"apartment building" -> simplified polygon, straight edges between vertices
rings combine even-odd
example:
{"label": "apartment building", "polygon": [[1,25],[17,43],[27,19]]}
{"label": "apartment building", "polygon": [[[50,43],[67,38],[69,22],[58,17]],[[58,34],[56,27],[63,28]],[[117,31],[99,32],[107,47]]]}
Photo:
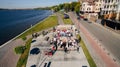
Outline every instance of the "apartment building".
{"label": "apartment building", "polygon": [[102,9],[102,14],[105,14],[116,13],[118,6],[118,5],[120,1],[120,0],[101,0],[101,2],[103,6],[101,7]]}
{"label": "apartment building", "polygon": [[117,13],[116,20],[118,21],[119,20],[120,22],[120,1],[118,4]]}
{"label": "apartment building", "polygon": [[83,2],[82,5],[81,11],[85,13],[90,13],[94,12],[93,8],[93,4],[91,4],[88,2]]}
{"label": "apartment building", "polygon": [[81,11],[88,15],[88,19],[89,18],[92,16],[93,16],[97,19],[98,18],[98,14],[101,10],[101,5],[102,7],[101,2],[102,1],[96,0],[98,1],[90,0],[86,0],[82,1],[82,6]]}
{"label": "apartment building", "polygon": [[94,12],[97,13],[101,11],[101,9],[102,5],[103,7],[102,2],[101,0],[94,1],[95,5],[94,4],[95,9],[94,7]]}

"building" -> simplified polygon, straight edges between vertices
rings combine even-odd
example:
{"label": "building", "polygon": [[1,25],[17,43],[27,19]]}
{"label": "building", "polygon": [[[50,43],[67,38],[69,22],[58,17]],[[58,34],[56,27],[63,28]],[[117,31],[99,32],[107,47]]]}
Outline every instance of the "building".
{"label": "building", "polygon": [[102,3],[102,1],[100,0],[96,1],[94,1],[95,3],[95,7],[94,12],[97,13],[101,11]]}
{"label": "building", "polygon": [[118,21],[120,21],[120,2],[119,2],[117,10],[117,14],[116,19]]}
{"label": "building", "polygon": [[101,2],[103,6],[102,8],[101,6],[102,10],[102,14],[104,15],[105,14],[116,13],[118,6],[118,2],[120,2],[120,0],[101,0]]}
{"label": "building", "polygon": [[98,18],[98,14],[101,10],[101,7],[102,5],[100,0],[95,1],[93,0],[83,0],[82,2],[82,6],[81,11],[86,14],[87,13],[89,19],[92,15],[93,16],[97,19]]}
{"label": "building", "polygon": [[82,5],[81,11],[85,13],[92,13],[93,11],[93,5],[88,3],[89,2],[83,2]]}

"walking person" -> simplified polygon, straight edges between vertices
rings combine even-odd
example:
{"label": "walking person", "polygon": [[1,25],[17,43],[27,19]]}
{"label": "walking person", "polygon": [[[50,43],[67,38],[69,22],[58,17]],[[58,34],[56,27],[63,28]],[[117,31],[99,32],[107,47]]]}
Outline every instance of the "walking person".
{"label": "walking person", "polygon": [[79,52],[79,46],[77,46],[77,52]]}

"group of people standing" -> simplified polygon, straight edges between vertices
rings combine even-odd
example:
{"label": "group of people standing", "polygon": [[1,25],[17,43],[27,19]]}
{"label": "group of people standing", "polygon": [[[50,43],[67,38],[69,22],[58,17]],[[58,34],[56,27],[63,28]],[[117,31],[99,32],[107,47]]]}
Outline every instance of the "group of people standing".
{"label": "group of people standing", "polygon": [[65,52],[65,54],[68,50],[69,49],[72,47],[74,48],[78,48],[76,49],[79,50],[78,39],[77,40],[74,36],[73,38],[73,30],[71,29],[66,29],[68,30],[64,29],[62,30],[58,30],[54,31],[57,33],[55,33],[53,38],[51,40],[50,44],[54,44],[56,50],[57,50],[59,45],[60,48],[63,48]]}

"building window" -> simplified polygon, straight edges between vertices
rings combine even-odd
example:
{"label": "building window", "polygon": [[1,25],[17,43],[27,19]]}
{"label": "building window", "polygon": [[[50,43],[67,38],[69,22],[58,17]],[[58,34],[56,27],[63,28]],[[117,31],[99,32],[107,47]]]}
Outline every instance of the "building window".
{"label": "building window", "polygon": [[85,4],[82,5],[85,6]]}
{"label": "building window", "polygon": [[107,5],[107,8],[109,8],[109,5]]}
{"label": "building window", "polygon": [[106,8],[106,5],[103,7]]}
{"label": "building window", "polygon": [[107,0],[105,0],[105,3],[107,3]]}
{"label": "building window", "polygon": [[106,11],[106,14],[108,14],[108,11]]}
{"label": "building window", "polygon": [[110,8],[112,8],[112,5],[110,5]]}
{"label": "building window", "polygon": [[101,6],[101,4],[98,5]]}
{"label": "building window", "polygon": [[95,5],[98,6],[98,4]]}
{"label": "building window", "polygon": [[110,1],[113,2],[113,0]]}
{"label": "building window", "polygon": [[103,14],[105,14],[105,11],[103,11]]}

